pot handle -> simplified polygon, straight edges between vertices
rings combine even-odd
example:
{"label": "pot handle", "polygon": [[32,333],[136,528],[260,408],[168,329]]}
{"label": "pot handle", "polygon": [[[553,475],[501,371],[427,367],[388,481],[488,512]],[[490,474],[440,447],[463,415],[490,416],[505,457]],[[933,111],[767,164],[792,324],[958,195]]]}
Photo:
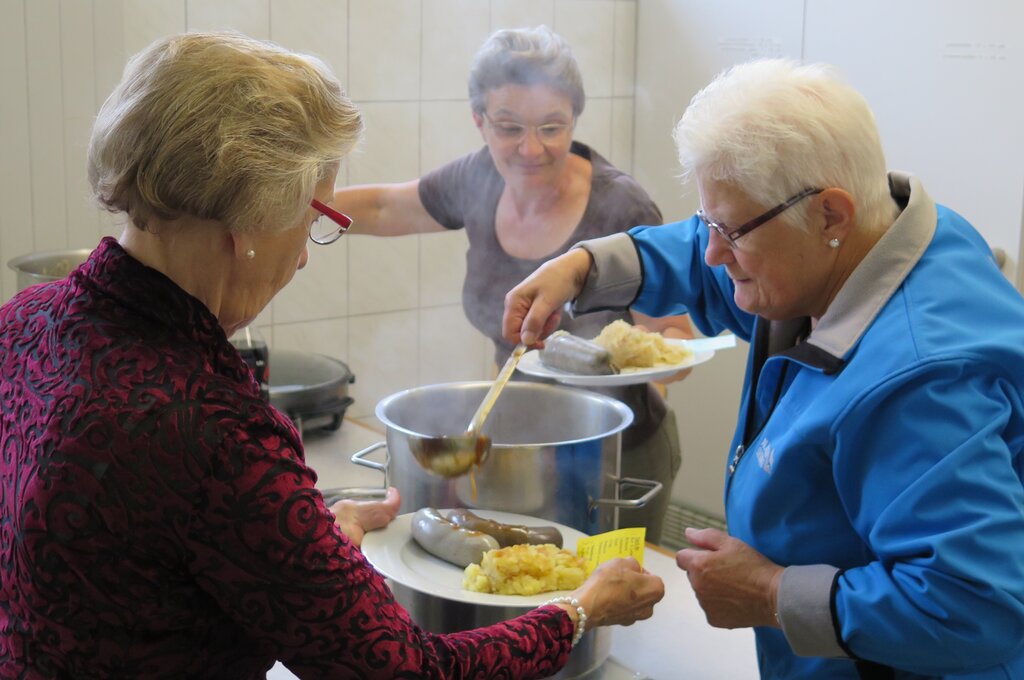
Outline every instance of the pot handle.
{"label": "pot handle", "polygon": [[[386,448],[386,441],[381,441],[364,448],[351,456],[351,461],[355,464],[381,471],[384,475],[384,482],[383,487],[342,487],[326,489],[322,491],[325,500],[325,504],[329,506],[341,499],[358,498],[373,499],[385,497],[389,486],[389,467],[390,455]],[[383,463],[368,460],[364,457],[381,448],[385,448],[385,458]]]}
{"label": "pot handle", "polygon": [[645,488],[650,489],[640,497],[635,499],[617,499],[600,498],[593,501],[593,505],[608,505],[616,507],[633,508],[645,507],[663,488],[663,484],[658,481],[634,478],[618,478],[617,485],[620,491],[622,487],[627,486]]}

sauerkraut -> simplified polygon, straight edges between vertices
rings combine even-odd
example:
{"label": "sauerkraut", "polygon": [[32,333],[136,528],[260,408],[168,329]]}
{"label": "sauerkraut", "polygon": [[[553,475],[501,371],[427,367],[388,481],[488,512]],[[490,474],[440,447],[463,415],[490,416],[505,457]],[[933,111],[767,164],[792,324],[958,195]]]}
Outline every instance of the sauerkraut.
{"label": "sauerkraut", "polygon": [[613,362],[620,370],[652,368],[661,365],[677,365],[691,356],[692,352],[684,347],[668,343],[662,335],[642,330],[620,319],[607,324],[593,341],[611,352]]}

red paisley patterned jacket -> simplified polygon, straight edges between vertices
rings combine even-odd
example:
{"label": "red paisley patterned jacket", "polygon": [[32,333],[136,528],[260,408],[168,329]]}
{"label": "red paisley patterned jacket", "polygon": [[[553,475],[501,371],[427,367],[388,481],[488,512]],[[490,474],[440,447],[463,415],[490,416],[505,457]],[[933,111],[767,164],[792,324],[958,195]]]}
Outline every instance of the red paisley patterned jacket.
{"label": "red paisley patterned jacket", "polygon": [[548,676],[564,666],[570,649],[572,622],[559,608],[543,607],[507,623],[464,633],[436,636],[416,626],[377,573],[336,527],[315,486],[316,474],[305,465],[300,440],[289,420],[263,402],[247,368],[208,309],[161,274],[137,262],[108,237],[68,279],[27,289],[0,308],[0,678],[261,678],[278,658],[299,676],[321,678],[527,678]]}

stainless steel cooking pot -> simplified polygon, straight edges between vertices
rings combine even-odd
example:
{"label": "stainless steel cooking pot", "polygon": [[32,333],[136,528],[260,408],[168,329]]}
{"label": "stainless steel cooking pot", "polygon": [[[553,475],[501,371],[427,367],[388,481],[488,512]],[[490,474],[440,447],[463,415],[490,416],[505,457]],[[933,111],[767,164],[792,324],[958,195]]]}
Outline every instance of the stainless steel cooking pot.
{"label": "stainless steel cooking pot", "polygon": [[[384,471],[402,496],[401,512],[412,512],[424,506],[482,508],[514,512],[561,523],[592,535],[617,528],[619,507],[642,507],[662,489],[660,482],[620,478],[621,433],[634,419],[627,405],[604,395],[573,388],[539,383],[513,382],[506,386],[483,431],[493,441],[490,455],[474,473],[478,492],[474,497],[470,476],[448,479],[426,472],[415,459],[408,445],[412,439],[463,431],[492,383],[488,382],[461,382],[418,387],[391,395],[378,403],[375,414],[386,427],[387,461],[382,464],[365,459],[368,453],[384,445],[376,444],[353,455],[353,462]],[[480,605],[444,599],[392,583],[396,598],[408,609],[417,623],[434,632],[454,632],[496,623],[523,614],[528,608]],[[557,678],[582,678],[608,659],[611,628],[588,631]],[[647,492],[633,500],[621,499],[621,488],[641,487]]]}
{"label": "stainless steel cooking pot", "polygon": [[88,249],[72,249],[31,253],[14,258],[8,262],[8,266],[16,272],[16,280],[17,290],[20,291],[34,284],[58,280],[62,279],[86,260],[92,251]]}
{"label": "stainless steel cooking pot", "polygon": [[[476,498],[470,475],[449,479],[430,474],[422,468],[410,451],[409,440],[462,431],[492,383],[488,382],[460,382],[417,387],[385,397],[376,407],[375,414],[386,427],[390,482],[402,495],[401,512],[411,512],[423,507],[475,507],[513,512],[549,519],[591,534],[616,529],[618,507],[642,507],[661,490],[660,482],[620,478],[621,432],[634,420],[631,410],[619,400],[581,389],[537,383],[515,382],[508,385],[482,432],[492,439],[491,456],[475,470]],[[622,499],[621,489],[638,486],[648,491],[638,499]],[[353,463],[380,468],[364,458],[367,449],[353,456]]]}

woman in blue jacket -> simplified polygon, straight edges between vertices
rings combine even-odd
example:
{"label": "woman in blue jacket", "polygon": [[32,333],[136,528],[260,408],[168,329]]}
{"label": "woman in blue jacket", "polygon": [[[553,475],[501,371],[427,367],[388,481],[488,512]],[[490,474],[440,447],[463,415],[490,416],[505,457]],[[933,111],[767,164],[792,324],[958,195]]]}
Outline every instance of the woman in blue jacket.
{"label": "woman in blue jacket", "polygon": [[915,176],[887,171],[874,119],[864,99],[824,66],[767,60],[737,66],[721,75],[694,98],[674,132],[681,164],[695,181],[702,208],[689,220],[588,241],[550,262],[508,294],[503,325],[508,340],[535,343],[552,328],[565,301],[574,300],[574,310],[631,306],[651,316],[688,313],[705,335],[730,330],[751,343],[739,416],[724,480],[728,532],[687,530],[691,547],[677,554],[712,625],[755,628],[761,673],[764,678],[1024,678],[1024,299],[1000,273],[984,240],[961,216],[933,202]]}

